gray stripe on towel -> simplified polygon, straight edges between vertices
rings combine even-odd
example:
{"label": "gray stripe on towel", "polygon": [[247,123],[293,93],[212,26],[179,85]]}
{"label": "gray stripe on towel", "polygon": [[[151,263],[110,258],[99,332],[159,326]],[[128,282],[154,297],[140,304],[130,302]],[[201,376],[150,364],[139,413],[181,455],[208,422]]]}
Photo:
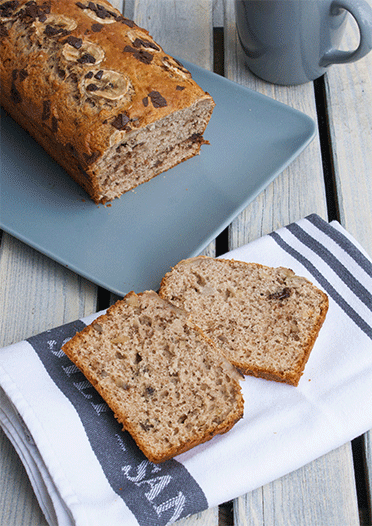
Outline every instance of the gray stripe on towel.
{"label": "gray stripe on towel", "polygon": [[301,254],[280,237],[280,236],[276,231],[268,235],[270,235],[280,247],[302,264],[314,277],[327,293],[362,331],[372,340],[372,327],[366,323],[364,319],[353,309],[329,282],[310,261]]}
{"label": "gray stripe on towel", "polygon": [[341,232],[334,228],[316,214],[311,214],[305,218],[317,228],[325,234],[343,249],[368,275],[372,277],[372,263],[350,240]]}
{"label": "gray stripe on towel", "polygon": [[[208,505],[204,492],[182,464],[173,459],[157,465],[150,463],[139,449],[129,434],[122,431],[122,427],[114,417],[112,412],[99,394],[67,357],[61,349],[62,345],[86,325],[79,320],[32,337],[27,340],[35,350],[53,381],[72,404],[78,413],[92,448],[112,489],[125,503],[136,518],[140,526],[161,526],[206,509]],[[87,485],[95,482],[87,479]]]}

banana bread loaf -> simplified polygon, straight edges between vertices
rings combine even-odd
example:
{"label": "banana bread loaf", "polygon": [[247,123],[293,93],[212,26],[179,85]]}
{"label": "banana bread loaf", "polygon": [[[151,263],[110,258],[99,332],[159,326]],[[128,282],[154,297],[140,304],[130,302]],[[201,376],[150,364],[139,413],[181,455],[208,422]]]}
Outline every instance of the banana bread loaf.
{"label": "banana bread loaf", "polygon": [[170,458],[212,438],[215,434],[226,433],[243,415],[243,401],[237,372],[226,359],[190,320],[189,314],[160,298],[155,292],[147,291],[140,294],[130,293],[64,345],[63,350],[95,387],[106,401],[125,430],[129,431],[140,448],[150,461],[159,462]]}
{"label": "banana bread loaf", "polygon": [[297,386],[328,309],[328,296],[306,279],[295,275],[291,270],[284,268],[270,268],[258,264],[211,258],[201,256],[180,262],[164,277],[159,292],[160,296],[192,313],[193,320],[224,354],[230,362],[244,373]]}
{"label": "banana bread loaf", "polygon": [[177,60],[166,54],[147,32],[125,17],[104,0],[97,3],[86,0],[0,0],[0,61],[1,103],[9,114],[39,142],[43,147],[88,193],[96,203],[105,203],[198,153],[204,141],[203,134],[214,108],[214,100],[194,82],[190,74]]}

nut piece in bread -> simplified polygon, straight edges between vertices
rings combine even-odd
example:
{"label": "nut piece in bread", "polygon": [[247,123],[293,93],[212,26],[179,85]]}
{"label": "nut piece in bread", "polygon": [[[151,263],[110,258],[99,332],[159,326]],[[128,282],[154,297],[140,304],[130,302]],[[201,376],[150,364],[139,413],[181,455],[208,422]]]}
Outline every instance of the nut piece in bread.
{"label": "nut piece in bread", "polygon": [[245,374],[286,383],[297,386],[328,310],[328,296],[306,279],[295,275],[292,270],[284,268],[272,268],[253,263],[211,258],[201,256],[179,262],[163,279],[159,292],[160,296],[191,313],[194,321],[225,355],[230,362]]}
{"label": "nut piece in bread", "polygon": [[189,314],[159,297],[155,292],[147,291],[140,294],[130,293],[64,345],[63,350],[94,386],[114,412],[116,418],[132,436],[140,448],[150,461],[159,462],[166,460],[212,438],[215,434],[226,433],[243,415],[243,400],[236,370],[203,334],[200,329],[191,323]]}
{"label": "nut piece in bread", "polygon": [[0,61],[1,103],[9,114],[39,142],[43,147],[88,193],[96,203],[104,203],[117,197],[200,152],[204,132],[214,108],[214,100],[196,84],[187,70],[177,60],[166,54],[145,29],[139,27],[104,0],[97,3],[86,0],[0,0]]}

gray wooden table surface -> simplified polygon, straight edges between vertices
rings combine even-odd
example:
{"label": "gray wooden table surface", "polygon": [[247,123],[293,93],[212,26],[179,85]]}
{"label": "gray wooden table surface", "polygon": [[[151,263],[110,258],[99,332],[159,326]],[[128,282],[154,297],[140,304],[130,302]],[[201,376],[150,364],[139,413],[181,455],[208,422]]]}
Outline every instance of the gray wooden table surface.
{"label": "gray wooden table surface", "polygon": [[[230,225],[203,253],[217,255],[244,244],[311,213],[316,213],[327,220],[338,219],[372,256],[372,53],[355,64],[332,67],[323,79],[297,87],[279,87],[259,81],[244,67],[235,29],[233,0],[117,0],[112,3],[141,26],[145,27],[167,52],[223,75],[230,79],[304,112],[317,122],[319,131],[315,139],[295,161],[257,198]],[[338,526],[371,525],[370,492],[372,485],[372,436],[371,432],[290,474],[231,502],[178,522],[181,526]],[[3,232],[0,244],[0,347],[89,314],[107,306],[116,298]],[[0,432],[0,526],[43,526],[47,524],[38,505],[22,465],[8,440]],[[354,48],[359,38],[355,26],[350,22],[345,41],[345,48]]]}

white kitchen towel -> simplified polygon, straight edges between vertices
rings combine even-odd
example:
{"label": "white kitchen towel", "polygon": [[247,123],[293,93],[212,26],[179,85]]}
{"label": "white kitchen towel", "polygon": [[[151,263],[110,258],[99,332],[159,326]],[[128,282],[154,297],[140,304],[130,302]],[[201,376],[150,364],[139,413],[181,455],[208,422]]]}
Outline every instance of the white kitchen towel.
{"label": "white kitchen towel", "polygon": [[292,471],[364,433],[372,427],[372,262],[365,252],[336,221],[329,224],[314,214],[223,256],[267,265],[288,267],[313,281],[329,295],[329,310],[298,387],[250,377],[242,381],[245,409],[244,416],[231,431],[162,464],[155,465],[148,462],[127,433],[122,432],[111,411],[80,372],[61,351],[61,345],[98,315],[51,330],[0,350],[0,423],[22,459],[39,502],[50,525],[77,526],[155,526],[169,524],[181,518],[239,496]]}

